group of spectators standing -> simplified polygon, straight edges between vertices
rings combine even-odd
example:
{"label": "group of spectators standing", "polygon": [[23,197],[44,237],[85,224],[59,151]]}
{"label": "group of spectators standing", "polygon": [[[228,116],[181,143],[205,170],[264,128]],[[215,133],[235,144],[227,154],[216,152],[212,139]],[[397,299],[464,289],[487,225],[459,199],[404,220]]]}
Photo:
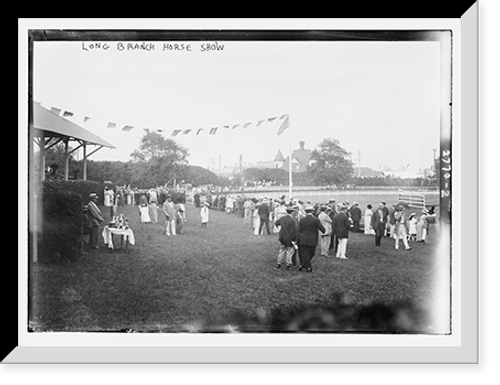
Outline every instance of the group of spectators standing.
{"label": "group of spectators standing", "polygon": [[356,201],[351,205],[347,202],[337,204],[334,200],[313,205],[309,202],[295,201],[286,201],[284,195],[278,199],[259,199],[246,197],[242,194],[237,196],[217,196],[210,207],[244,218],[244,224],[252,227],[255,235],[278,234],[280,245],[277,262],[278,268],[285,264],[287,270],[299,265],[299,270],[312,271],[311,261],[319,244],[320,256],[328,257],[333,249],[338,259],[347,259],[346,252],[350,232],[363,233],[375,236],[375,246],[380,247],[383,238],[387,237],[393,240],[395,249],[399,249],[401,242],[406,250],[411,250],[410,241],[425,242],[431,224],[437,221],[433,206],[430,210],[423,209],[418,217],[416,213],[406,214],[406,204],[394,204],[390,209],[385,202],[381,202],[375,210],[369,204],[364,212]]}
{"label": "group of spectators standing", "polygon": [[[346,259],[347,244],[350,232],[361,232],[361,222],[364,226],[364,234],[375,235],[375,246],[380,248],[383,237],[388,237],[394,240],[395,249],[399,249],[401,241],[406,250],[410,250],[409,241],[425,242],[428,236],[430,225],[437,221],[433,206],[430,210],[424,208],[420,214],[412,213],[407,217],[404,204],[394,204],[390,210],[383,201],[374,209],[369,203],[363,212],[356,201],[351,206],[348,202],[338,203],[332,199],[325,203],[312,204],[298,200],[286,200],[284,195],[277,199],[247,197],[243,194],[234,195],[220,194],[213,197],[209,194],[202,204],[199,194],[194,194],[194,204],[200,211],[202,227],[206,227],[209,219],[209,208],[233,214],[244,219],[244,224],[251,227],[255,235],[277,234],[280,244],[276,266],[280,268],[284,263],[287,270],[297,265],[300,270],[312,272],[311,261],[319,244],[320,256],[328,257],[333,249],[337,258]],[[104,205],[110,207],[112,217],[120,199],[128,204],[134,202],[139,206],[140,223],[158,223],[158,211],[162,212],[166,219],[166,235],[176,235],[182,232],[183,223],[186,222],[185,195],[181,194],[174,196],[167,190],[159,188],[139,191],[119,190],[115,195],[113,190],[106,188],[104,192]],[[94,223],[97,227],[102,221],[102,214],[95,203],[97,194],[92,193],[90,199],[89,210],[95,217]],[[97,228],[92,232],[91,240],[97,240]],[[134,197],[133,202],[129,197]]]}
{"label": "group of spectators standing", "polygon": [[111,218],[117,214],[118,206],[127,205],[137,205],[140,219],[140,223],[152,223],[154,224],[159,222],[158,216],[164,214],[166,221],[166,235],[176,235],[182,233],[183,223],[186,222],[185,195],[184,191],[173,191],[160,187],[148,189],[130,189],[130,187],[125,186],[116,188],[116,192],[106,186],[103,192],[104,200],[104,206],[110,208],[110,212]]}

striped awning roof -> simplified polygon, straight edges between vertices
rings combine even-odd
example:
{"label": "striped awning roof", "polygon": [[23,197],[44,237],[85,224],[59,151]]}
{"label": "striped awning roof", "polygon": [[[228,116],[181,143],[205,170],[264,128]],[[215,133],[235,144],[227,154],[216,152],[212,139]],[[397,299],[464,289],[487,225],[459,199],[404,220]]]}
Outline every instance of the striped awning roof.
{"label": "striped awning roof", "polygon": [[116,148],[112,144],[89,131],[49,110],[37,103],[34,103],[33,118],[34,131],[32,136],[39,137],[43,131],[45,137],[58,137],[84,141],[88,144],[97,145],[110,148]]}

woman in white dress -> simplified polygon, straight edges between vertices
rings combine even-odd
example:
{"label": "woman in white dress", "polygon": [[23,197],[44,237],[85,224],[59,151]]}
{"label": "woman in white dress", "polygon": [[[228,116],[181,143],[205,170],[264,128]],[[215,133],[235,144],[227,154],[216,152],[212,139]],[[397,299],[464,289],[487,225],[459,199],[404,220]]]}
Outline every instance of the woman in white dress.
{"label": "woman in white dress", "polygon": [[373,213],[371,204],[368,204],[366,209],[364,213],[364,234],[370,235],[374,235],[375,233],[374,229],[371,226],[371,221]]}
{"label": "woman in white dress", "polygon": [[417,238],[417,225],[418,221],[416,217],[416,213],[411,213],[408,222],[409,230],[408,234],[410,242],[411,241],[415,241]]}
{"label": "woman in white dress", "polygon": [[425,207],[422,211],[422,213],[416,226],[417,228],[417,242],[420,242],[425,243],[427,233],[427,229],[428,225],[427,219],[429,212]]}
{"label": "woman in white dress", "polygon": [[139,206],[140,216],[140,222],[143,223],[149,223],[151,222],[150,218],[149,213],[148,201],[146,195],[142,195],[140,198]]}
{"label": "woman in white dress", "polygon": [[256,203],[253,215],[253,221],[254,231],[254,235],[259,235],[260,219],[260,217],[257,209],[258,205],[258,204],[262,203],[262,200],[260,200],[257,205],[257,203]]}

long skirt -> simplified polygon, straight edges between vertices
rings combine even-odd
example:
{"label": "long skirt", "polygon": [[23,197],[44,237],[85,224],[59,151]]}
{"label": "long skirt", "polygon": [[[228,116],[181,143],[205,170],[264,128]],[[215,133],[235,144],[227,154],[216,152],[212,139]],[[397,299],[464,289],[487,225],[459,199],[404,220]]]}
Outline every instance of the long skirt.
{"label": "long skirt", "polygon": [[151,222],[149,214],[149,210],[148,206],[142,206],[144,207],[140,207],[140,219],[141,223],[149,223]]}
{"label": "long skirt", "polygon": [[372,228],[371,223],[371,216],[369,217],[365,217],[364,222],[364,234],[370,235],[374,235],[375,234],[375,230]]}
{"label": "long skirt", "polygon": [[424,223],[418,222],[416,226],[417,234],[417,241],[425,241],[426,237],[427,230]]}
{"label": "long skirt", "polygon": [[150,218],[152,223],[157,223],[158,221],[158,211],[157,204],[153,202],[149,204],[149,212]]}
{"label": "long skirt", "polygon": [[254,218],[254,235],[259,235],[260,225],[260,218]]}

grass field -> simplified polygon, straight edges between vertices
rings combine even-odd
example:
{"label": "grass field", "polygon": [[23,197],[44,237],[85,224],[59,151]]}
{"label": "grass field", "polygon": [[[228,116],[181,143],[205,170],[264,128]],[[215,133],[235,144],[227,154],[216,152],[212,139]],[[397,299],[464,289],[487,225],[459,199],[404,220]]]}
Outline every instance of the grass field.
{"label": "grass field", "polygon": [[412,243],[412,251],[395,250],[393,240],[384,237],[381,248],[375,248],[373,236],[351,233],[347,249],[348,260],[315,256],[312,262],[314,269],[313,274],[275,268],[279,243],[276,235],[255,236],[249,226],[245,226],[242,218],[211,210],[207,229],[201,228],[198,211],[188,204],[187,222],[181,235],[170,237],[165,236],[164,218],[159,214],[159,224],[140,224],[137,206],[119,208],[127,216],[135,234],[136,244],[125,250],[108,250],[101,244],[101,250],[88,250],[80,262],[61,264],[37,264],[33,266],[31,281],[33,291],[30,324],[33,331],[113,331],[130,329],[149,332],[194,331],[287,331],[308,330],[394,332],[435,332],[431,308],[436,285],[435,272],[440,259],[437,253],[437,237],[431,235],[429,243]]}

